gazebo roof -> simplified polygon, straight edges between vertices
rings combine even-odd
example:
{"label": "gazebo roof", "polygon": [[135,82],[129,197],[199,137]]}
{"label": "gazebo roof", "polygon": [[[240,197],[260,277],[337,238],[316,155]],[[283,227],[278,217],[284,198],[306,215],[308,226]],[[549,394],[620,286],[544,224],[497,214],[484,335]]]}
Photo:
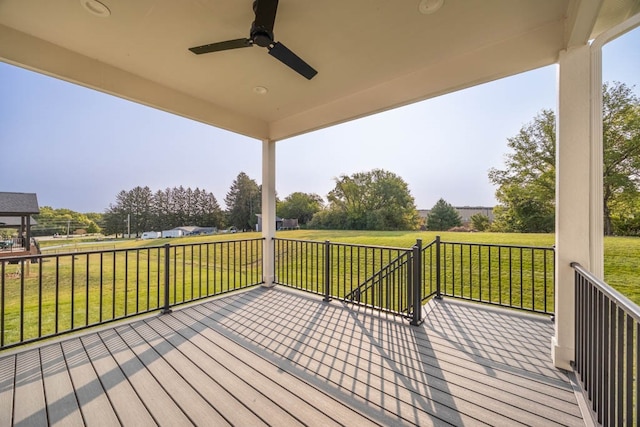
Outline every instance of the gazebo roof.
{"label": "gazebo roof", "polygon": [[[40,212],[37,199],[37,195],[33,193],[1,192],[0,193],[0,217],[16,217],[37,214]],[[3,220],[0,218],[0,222]]]}
{"label": "gazebo roof", "polygon": [[302,1],[280,0],[274,27],[274,41],[282,42],[319,72],[309,81],[267,53],[267,48],[238,49],[195,55],[188,48],[214,42],[247,38],[254,18],[251,0],[182,0],[98,1],[3,0],[0,4],[0,60],[40,72],[258,139],[278,140],[558,62],[560,51],[584,44],[598,34],[640,11],[639,0],[350,0]]}

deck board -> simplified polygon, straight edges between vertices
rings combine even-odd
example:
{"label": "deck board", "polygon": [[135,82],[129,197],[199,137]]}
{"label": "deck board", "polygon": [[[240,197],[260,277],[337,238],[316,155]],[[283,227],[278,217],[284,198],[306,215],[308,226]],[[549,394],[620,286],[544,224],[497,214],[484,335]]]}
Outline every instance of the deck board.
{"label": "deck board", "polygon": [[175,403],[167,393],[144,366],[131,349],[124,342],[114,329],[100,332],[99,335],[120,367],[137,394],[144,403],[158,425],[165,426],[190,425],[191,421]]}
{"label": "deck board", "polygon": [[288,388],[284,387],[276,388],[279,384],[276,380],[281,374],[277,369],[265,363],[262,358],[246,355],[244,349],[235,347],[232,342],[222,340],[221,335],[210,337],[208,329],[200,327],[192,318],[186,317],[182,312],[168,318],[163,318],[162,322],[170,329],[178,331],[182,338],[186,340],[181,346],[194,346],[190,350],[190,354],[197,354],[201,364],[216,372],[215,376],[227,390],[233,390],[234,394],[242,396],[246,402],[251,402],[251,407],[264,418],[265,422],[270,425],[290,425],[297,422],[309,425],[319,421],[324,425],[330,425],[334,424],[331,419],[292,392],[290,383]]}
{"label": "deck board", "polygon": [[59,345],[44,346],[40,351],[40,355],[42,362],[42,369],[44,380],[45,392],[45,396],[47,404],[48,420],[51,426],[82,426],[84,423],[67,368],[61,346]]}
{"label": "deck board", "polygon": [[100,426],[117,425],[120,423],[111,403],[89,359],[80,339],[75,338],[67,341],[62,342],[62,346],[71,379],[84,421],[88,425],[96,425]]}
{"label": "deck board", "polygon": [[122,424],[126,425],[149,426],[155,426],[156,424],[115,360],[114,360],[104,344],[97,334],[92,334],[80,339],[107,395],[114,410]]}
{"label": "deck board", "polygon": [[[178,349],[176,345],[176,334],[172,331],[166,331],[164,337],[155,331],[151,325],[158,325],[160,321],[153,320],[140,325],[136,329],[149,343],[165,341],[166,351],[163,355],[163,359],[172,366],[191,387],[208,402],[216,402],[215,409],[230,425],[250,425],[254,426],[265,425],[265,423],[218,383],[207,375],[211,367],[210,360],[201,360],[205,364],[201,367],[186,354],[189,346],[187,342]],[[214,372],[214,377],[226,375]],[[163,348],[155,344],[154,348]]]}
{"label": "deck board", "polygon": [[7,426],[12,424],[14,387],[15,381],[15,356],[12,355],[7,357],[0,357],[0,425]]}
{"label": "deck board", "polygon": [[96,332],[0,356],[0,425],[36,424],[65,425],[325,425],[494,425],[575,426],[584,425],[576,397],[566,374],[552,366],[548,349],[554,327],[549,318],[451,300],[431,301],[425,308],[425,323],[416,328],[405,320],[334,301],[327,303],[317,296],[279,287],[271,289],[257,288],[175,310],[172,314],[146,317]]}
{"label": "deck board", "polygon": [[47,423],[47,419],[43,389],[43,384],[40,363],[39,351],[36,349],[16,355],[15,379],[14,410],[13,422],[17,424],[32,425],[43,425]]}
{"label": "deck board", "polygon": [[230,425],[214,408],[211,402],[207,402],[177,371],[173,369],[167,359],[173,359],[173,355],[170,351],[169,345],[164,340],[160,339],[148,342],[141,336],[137,329],[128,325],[115,328],[124,341],[133,351],[153,376],[155,380],[162,386],[190,420],[197,425]]}

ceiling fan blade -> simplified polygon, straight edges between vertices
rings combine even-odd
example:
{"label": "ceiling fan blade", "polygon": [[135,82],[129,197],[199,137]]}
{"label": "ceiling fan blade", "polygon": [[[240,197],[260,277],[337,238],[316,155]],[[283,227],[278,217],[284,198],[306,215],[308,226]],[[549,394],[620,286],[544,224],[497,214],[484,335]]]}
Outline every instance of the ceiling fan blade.
{"label": "ceiling fan blade", "polygon": [[243,38],[241,39],[237,39],[214,43],[209,44],[196,47],[189,48],[189,50],[195,54],[203,54],[208,53],[239,48],[250,47],[252,46],[252,41],[249,39]]}
{"label": "ceiling fan blade", "polygon": [[276,42],[273,46],[269,48],[269,54],[273,56],[309,80],[311,80],[318,72],[280,42]]}
{"label": "ceiling fan blade", "polygon": [[265,30],[271,33],[273,32],[277,9],[278,4],[278,0],[256,0],[254,5],[255,19],[255,27]]}

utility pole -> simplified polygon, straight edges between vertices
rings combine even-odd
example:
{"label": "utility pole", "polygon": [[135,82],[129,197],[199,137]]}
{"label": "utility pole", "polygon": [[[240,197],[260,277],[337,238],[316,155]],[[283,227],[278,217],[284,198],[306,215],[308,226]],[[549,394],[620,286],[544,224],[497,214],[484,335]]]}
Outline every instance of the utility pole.
{"label": "utility pole", "polygon": [[130,214],[127,214],[127,221],[126,219],[127,225],[127,238],[130,238]]}
{"label": "utility pole", "polygon": [[70,220],[68,220],[67,223],[67,239],[69,238],[70,230]]}

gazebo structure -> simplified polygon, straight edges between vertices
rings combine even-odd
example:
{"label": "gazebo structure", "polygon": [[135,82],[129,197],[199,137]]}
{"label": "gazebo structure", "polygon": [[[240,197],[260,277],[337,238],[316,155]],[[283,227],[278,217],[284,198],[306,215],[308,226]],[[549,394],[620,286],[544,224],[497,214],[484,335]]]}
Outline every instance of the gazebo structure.
{"label": "gazebo structure", "polygon": [[48,0],[5,0],[0,3],[0,57],[2,61],[254,138],[262,142],[262,209],[264,245],[263,284],[269,288],[274,282],[275,191],[276,147],[280,140],[555,63],[558,71],[557,133],[555,331],[551,346],[555,367],[571,370],[575,352],[575,295],[573,263],[578,263],[600,280],[603,276],[602,127],[602,45],[640,25],[640,0],[418,0],[288,1],[250,0],[143,0],[139,1],[91,0],[55,2]]}
{"label": "gazebo structure", "polygon": [[5,228],[18,229],[18,238],[22,244],[20,245],[26,252],[30,251],[31,232],[32,220],[31,215],[39,214],[39,208],[36,193],[0,192],[0,227]]}

